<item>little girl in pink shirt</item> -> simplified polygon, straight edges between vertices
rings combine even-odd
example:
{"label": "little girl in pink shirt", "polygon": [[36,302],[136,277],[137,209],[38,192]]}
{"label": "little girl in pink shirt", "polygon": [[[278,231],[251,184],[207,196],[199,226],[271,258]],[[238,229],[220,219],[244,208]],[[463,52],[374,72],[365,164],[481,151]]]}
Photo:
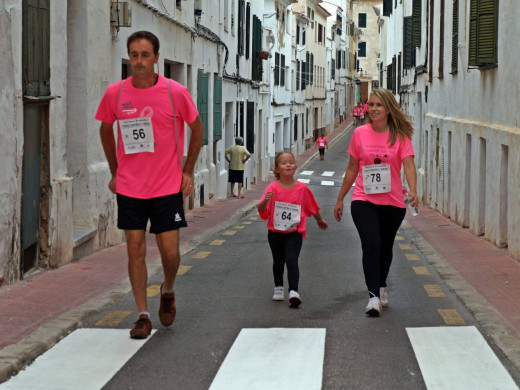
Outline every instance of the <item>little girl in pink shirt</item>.
{"label": "little girl in pink shirt", "polygon": [[264,193],[263,198],[258,204],[257,208],[260,216],[263,220],[267,220],[268,238],[273,257],[274,294],[272,299],[278,301],[284,301],[284,288],[283,277],[285,265],[287,266],[289,289],[289,303],[291,307],[296,308],[301,304],[301,298],[298,292],[299,274],[298,260],[303,240],[306,236],[306,217],[314,216],[320,229],[326,230],[328,225],[319,212],[320,208],[307,185],[296,180],[295,173],[297,167],[293,153],[281,151],[275,157],[274,173],[277,180],[268,185]]}

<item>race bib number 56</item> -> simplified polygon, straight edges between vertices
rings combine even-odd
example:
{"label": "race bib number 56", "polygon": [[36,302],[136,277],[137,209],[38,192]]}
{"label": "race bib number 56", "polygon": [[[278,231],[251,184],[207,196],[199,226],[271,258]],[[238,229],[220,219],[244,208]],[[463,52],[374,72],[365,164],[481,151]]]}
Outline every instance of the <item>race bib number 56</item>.
{"label": "race bib number 56", "polygon": [[300,221],[301,209],[301,205],[297,205],[283,202],[275,201],[274,218],[273,224],[275,229],[281,231],[285,231],[292,230],[296,229]]}
{"label": "race bib number 56", "polygon": [[144,152],[154,152],[154,136],[151,118],[145,117],[140,118],[130,119],[120,121],[120,126],[123,144],[124,144],[125,154],[132,154]]}

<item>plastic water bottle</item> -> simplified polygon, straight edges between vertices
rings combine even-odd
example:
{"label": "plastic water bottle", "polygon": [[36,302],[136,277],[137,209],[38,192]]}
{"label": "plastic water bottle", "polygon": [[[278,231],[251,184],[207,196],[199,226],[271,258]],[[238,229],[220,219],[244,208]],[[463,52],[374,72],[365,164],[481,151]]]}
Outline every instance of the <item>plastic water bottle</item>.
{"label": "plastic water bottle", "polygon": [[407,189],[403,188],[404,201],[407,206],[408,209],[412,216],[417,216],[419,213],[419,211],[417,207],[412,205],[412,200],[408,198],[408,193]]}

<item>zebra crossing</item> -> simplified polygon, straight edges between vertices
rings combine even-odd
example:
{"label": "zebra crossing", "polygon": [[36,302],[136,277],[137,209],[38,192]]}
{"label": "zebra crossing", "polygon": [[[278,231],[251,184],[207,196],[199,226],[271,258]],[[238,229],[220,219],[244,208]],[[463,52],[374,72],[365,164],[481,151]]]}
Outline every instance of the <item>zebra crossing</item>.
{"label": "zebra crossing", "polygon": [[[249,389],[253,390],[280,389],[321,390],[325,358],[326,328],[269,328],[265,329],[243,329],[235,340],[208,390],[236,390]],[[82,328],[74,331],[55,346],[37,359],[34,363],[9,381],[0,385],[0,390],[42,389],[65,390],[76,388],[87,390],[101,389],[125,364],[135,354],[153,337],[156,331],[147,340],[133,340],[128,337],[128,329],[94,329]],[[455,327],[440,327],[406,328],[408,336],[419,365],[427,389],[519,389],[476,327],[472,326]]]}
{"label": "zebra crossing", "polygon": [[[306,184],[314,185],[318,185],[326,187],[337,187],[341,186],[344,176],[344,171],[340,172],[330,171],[324,171],[320,173],[315,173],[315,171],[307,170],[298,173],[298,178],[297,180]],[[322,178],[328,178],[333,180],[325,180]]]}

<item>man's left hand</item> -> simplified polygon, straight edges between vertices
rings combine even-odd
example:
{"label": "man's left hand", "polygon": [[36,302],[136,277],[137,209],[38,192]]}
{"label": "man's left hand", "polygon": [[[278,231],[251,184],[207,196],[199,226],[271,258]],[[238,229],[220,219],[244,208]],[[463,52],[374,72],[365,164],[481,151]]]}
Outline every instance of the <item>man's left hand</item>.
{"label": "man's left hand", "polygon": [[194,192],[194,184],[193,177],[187,173],[183,172],[182,177],[181,189],[184,198],[191,196]]}

